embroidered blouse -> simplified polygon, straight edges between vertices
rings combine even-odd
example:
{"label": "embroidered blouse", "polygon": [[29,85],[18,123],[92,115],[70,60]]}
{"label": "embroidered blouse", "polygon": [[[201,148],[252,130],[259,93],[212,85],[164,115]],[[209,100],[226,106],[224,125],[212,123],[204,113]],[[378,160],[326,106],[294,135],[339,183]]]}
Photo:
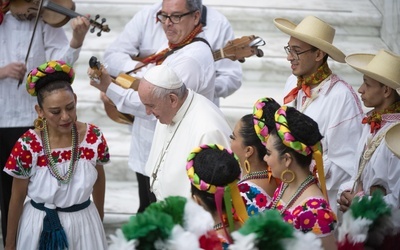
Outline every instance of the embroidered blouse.
{"label": "embroidered blouse", "polygon": [[269,206],[272,200],[272,199],[262,188],[250,181],[243,181],[238,184],[238,187],[243,200],[246,206],[246,209],[249,216],[251,216],[259,213],[265,210],[267,206]]}
{"label": "embroidered blouse", "polygon": [[[335,214],[330,207],[327,201],[322,197],[308,197],[302,201],[299,205],[286,209],[282,215],[283,219],[287,222],[293,225],[294,228],[305,233],[312,232],[319,237],[323,237],[333,233],[337,222],[337,219]],[[281,211],[285,205],[284,201],[280,200],[277,205],[276,210]],[[282,185],[275,191],[273,200],[276,199],[283,185]]]}

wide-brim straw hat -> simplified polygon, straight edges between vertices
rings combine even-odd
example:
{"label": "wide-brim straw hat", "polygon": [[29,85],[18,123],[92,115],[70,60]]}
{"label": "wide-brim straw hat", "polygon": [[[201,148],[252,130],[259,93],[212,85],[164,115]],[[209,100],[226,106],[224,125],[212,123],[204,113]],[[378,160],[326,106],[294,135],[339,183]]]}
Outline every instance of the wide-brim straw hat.
{"label": "wide-brim straw hat", "polygon": [[385,135],[385,140],[386,144],[391,151],[398,157],[400,158],[400,142],[399,144],[400,138],[400,123],[395,125],[388,130]]}
{"label": "wide-brim straw hat", "polygon": [[350,55],[345,58],[346,62],[352,67],[358,71],[371,78],[381,83],[394,89],[400,88],[400,56],[393,53],[389,51],[382,49],[376,54],[371,54],[359,53]]}
{"label": "wide-brim straw hat", "polygon": [[332,59],[338,62],[345,63],[345,57],[344,53],[333,45],[333,41],[335,34],[335,29],[331,26],[325,22],[318,18],[313,16],[307,16],[297,25],[289,20],[282,18],[278,18],[274,19],[275,26],[283,32],[289,35],[313,46],[323,51],[329,55]]}

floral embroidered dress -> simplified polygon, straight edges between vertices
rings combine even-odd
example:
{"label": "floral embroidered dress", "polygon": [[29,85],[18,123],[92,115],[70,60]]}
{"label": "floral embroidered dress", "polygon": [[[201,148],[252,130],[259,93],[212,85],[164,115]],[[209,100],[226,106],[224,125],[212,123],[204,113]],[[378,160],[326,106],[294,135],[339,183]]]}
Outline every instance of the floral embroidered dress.
{"label": "floral embroidered dress", "polygon": [[264,211],[271,202],[272,198],[264,191],[265,190],[254,183],[248,180],[249,181],[243,181],[238,183],[238,187],[243,200],[246,206],[247,212],[249,216],[251,216],[260,212]]}
{"label": "floral embroidered dress", "polygon": [[[333,233],[334,232],[337,221],[335,213],[333,212],[325,198],[321,197],[311,197],[304,200],[297,206],[286,209],[282,215],[283,219],[287,222],[293,225],[294,228],[305,233],[306,233],[311,231],[319,237],[323,237]],[[284,208],[285,204],[281,199],[277,204],[276,210],[280,211]],[[276,199],[284,183],[283,182],[275,192],[273,200]]]}
{"label": "floral embroidered dress", "polygon": [[[34,130],[30,130],[20,137],[13,149],[4,169],[5,172],[14,177],[29,180],[27,196],[36,202],[48,204],[63,208],[82,203],[88,200],[92,193],[97,177],[96,165],[109,162],[109,156],[108,147],[101,131],[95,125],[87,124],[86,134],[79,146],[79,159],[76,164],[75,173],[68,184],[59,183],[57,179],[52,176],[47,166],[47,161],[40,136],[36,134]],[[69,249],[108,249],[103,225],[95,205],[92,201],[88,208],[75,212],[58,212],[60,220],[68,239]],[[17,249],[38,249],[39,239],[42,228],[45,212],[34,208],[29,201],[25,203],[19,224],[17,240]],[[68,170],[71,156],[71,147],[53,149],[51,154],[61,175],[65,174]]]}

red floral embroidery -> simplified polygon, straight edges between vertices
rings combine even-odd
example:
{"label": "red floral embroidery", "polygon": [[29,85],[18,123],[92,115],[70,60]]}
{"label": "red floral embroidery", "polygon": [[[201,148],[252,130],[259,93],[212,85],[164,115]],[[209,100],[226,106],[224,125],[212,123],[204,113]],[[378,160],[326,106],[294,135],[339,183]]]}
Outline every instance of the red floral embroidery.
{"label": "red floral embroidery", "polygon": [[23,148],[22,150],[22,145],[20,141],[16,141],[18,142],[14,145],[13,151],[12,149],[12,154],[17,155],[18,155],[22,152]]}
{"label": "red floral embroidery", "polygon": [[90,160],[94,157],[94,153],[95,154],[93,150],[89,148],[82,148],[82,151],[81,158],[85,158],[89,160]]}
{"label": "red floral embroidery", "polygon": [[258,207],[265,207],[267,204],[267,198],[264,194],[260,193],[256,195],[255,200]]}
{"label": "red floral embroidery", "polygon": [[67,161],[71,159],[71,157],[72,151],[70,150],[65,150],[67,151],[63,151],[61,154],[61,157],[62,161]]}
{"label": "red floral embroidery", "polygon": [[16,161],[14,157],[12,156],[10,156],[7,161],[6,164],[5,168],[6,166],[6,168],[11,170],[15,170],[16,166]]}
{"label": "red floral embroidery", "polygon": [[38,156],[37,163],[38,166],[41,167],[46,167],[47,165],[47,157],[46,159],[45,155],[40,155],[42,156]]}
{"label": "red floral embroidery", "polygon": [[32,155],[30,151],[23,151],[21,155],[21,163],[22,167],[27,168],[29,168],[31,166],[32,162]]}
{"label": "red floral embroidery", "polygon": [[34,153],[38,153],[42,151],[42,147],[38,141],[37,140],[33,140],[30,144],[31,149]]}
{"label": "red floral embroidery", "polygon": [[86,142],[90,144],[94,144],[97,140],[98,138],[95,133],[92,133],[92,131],[90,131],[87,136],[86,138]]}
{"label": "red floral embroidery", "polygon": [[53,157],[54,162],[58,162],[58,163],[62,162],[62,159],[60,157],[60,151],[53,151],[51,154],[52,159]]}

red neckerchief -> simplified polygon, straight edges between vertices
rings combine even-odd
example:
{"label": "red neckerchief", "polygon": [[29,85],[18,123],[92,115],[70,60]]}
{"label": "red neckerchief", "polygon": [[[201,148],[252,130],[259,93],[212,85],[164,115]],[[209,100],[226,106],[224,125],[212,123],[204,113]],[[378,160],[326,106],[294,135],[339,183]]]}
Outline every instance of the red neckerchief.
{"label": "red neckerchief", "polygon": [[396,113],[400,113],[400,101],[399,101],[392,104],[381,112],[373,111],[367,116],[363,118],[362,123],[363,124],[367,124],[367,122],[370,126],[370,133],[375,133],[381,128],[382,116],[384,114]]}
{"label": "red neckerchief", "polygon": [[307,97],[310,98],[311,96],[311,89],[310,85],[318,85],[330,75],[332,74],[332,72],[329,67],[326,61],[325,63],[318,68],[316,72],[315,72],[309,76],[304,78],[300,76],[298,78],[297,82],[297,86],[290,91],[284,98],[284,104],[286,104],[294,100],[297,96],[300,89],[304,92]]}
{"label": "red neckerchief", "polygon": [[166,59],[165,54],[171,50],[188,44],[191,43],[194,38],[201,32],[202,32],[202,25],[200,22],[185,39],[181,42],[177,44],[168,43],[168,48],[165,49],[156,54],[148,56],[142,60],[142,63],[146,64],[150,63],[154,63],[158,65],[159,65]]}

